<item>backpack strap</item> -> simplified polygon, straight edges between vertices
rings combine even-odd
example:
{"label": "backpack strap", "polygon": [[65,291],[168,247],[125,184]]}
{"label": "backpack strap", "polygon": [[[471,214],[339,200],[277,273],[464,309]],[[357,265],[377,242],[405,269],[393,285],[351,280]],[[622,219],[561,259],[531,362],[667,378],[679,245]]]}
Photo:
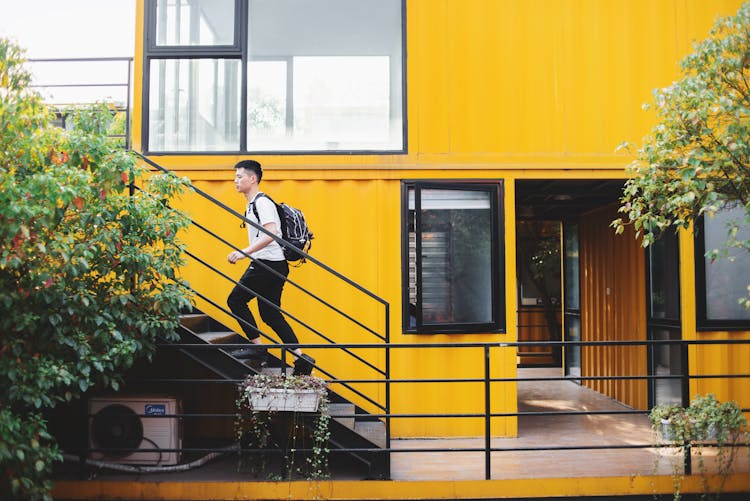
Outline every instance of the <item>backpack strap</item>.
{"label": "backpack strap", "polygon": [[259,215],[256,207],[255,202],[259,197],[263,197],[267,198],[276,205],[274,201],[269,196],[262,192],[259,192],[250,204],[249,204],[257,221],[260,222],[259,219]]}
{"label": "backpack strap", "polygon": [[283,211],[282,207],[278,204],[269,196],[263,192],[259,192],[254,199],[250,204],[254,215],[259,225],[260,223],[259,215],[255,204],[256,200],[260,197],[264,197],[271,201],[275,205],[280,222],[280,227],[282,238],[286,235],[286,222]]}

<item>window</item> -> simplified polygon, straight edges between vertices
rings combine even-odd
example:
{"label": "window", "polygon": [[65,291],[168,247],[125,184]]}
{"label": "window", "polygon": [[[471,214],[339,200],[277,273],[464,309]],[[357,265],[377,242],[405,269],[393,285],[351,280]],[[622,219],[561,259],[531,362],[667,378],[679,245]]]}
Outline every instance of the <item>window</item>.
{"label": "window", "polygon": [[[695,238],[696,260],[696,278],[697,320],[698,328],[702,330],[750,330],[750,311],[740,304],[739,299],[747,297],[750,284],[750,254],[743,248],[730,248],[727,255],[723,255],[721,250],[727,240],[730,229],[736,232],[736,240],[741,242],[750,239],[750,227],[744,207],[738,204],[730,204],[711,217],[704,217],[699,223]],[[705,254],[719,248],[719,255],[715,259]]]}
{"label": "window", "polygon": [[403,303],[403,320],[405,332],[424,333],[463,333],[497,331],[504,328],[504,295],[502,273],[503,252],[500,241],[501,185],[497,183],[466,183],[408,182],[403,184],[404,230],[403,254],[404,270]]}
{"label": "window", "polygon": [[[680,307],[680,265],[679,242],[677,235],[672,231],[665,231],[646,249],[647,307],[647,335],[649,340],[658,341],[676,341],[682,338]],[[680,344],[667,342],[650,345],[648,349],[648,375],[653,377],[649,381],[649,398],[650,406],[665,404],[682,404],[682,380],[674,377],[687,373],[686,360]]]}
{"label": "window", "polygon": [[149,83],[143,94],[148,111],[144,119],[144,148],[150,152],[405,152],[403,25],[403,0],[149,0],[147,12],[147,37],[144,72]]}
{"label": "window", "polygon": [[151,61],[149,146],[151,151],[230,151],[239,149],[239,124],[240,106],[239,95],[231,89],[239,87],[239,61],[223,59],[162,59]]}
{"label": "window", "polygon": [[156,45],[160,46],[203,45],[234,45],[235,5],[234,0],[159,0],[156,4]]}
{"label": "window", "polygon": [[679,251],[677,235],[672,232],[664,232],[647,250],[646,256],[647,262],[648,292],[648,318],[656,322],[670,321],[674,325],[679,325],[680,319]]}

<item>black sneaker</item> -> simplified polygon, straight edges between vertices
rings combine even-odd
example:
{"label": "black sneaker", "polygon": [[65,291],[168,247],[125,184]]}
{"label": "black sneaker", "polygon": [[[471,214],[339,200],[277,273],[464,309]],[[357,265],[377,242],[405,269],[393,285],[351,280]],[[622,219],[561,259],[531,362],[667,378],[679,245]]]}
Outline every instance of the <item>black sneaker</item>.
{"label": "black sneaker", "polygon": [[295,361],[294,366],[293,375],[310,375],[314,367],[315,359],[305,354],[301,354]]}

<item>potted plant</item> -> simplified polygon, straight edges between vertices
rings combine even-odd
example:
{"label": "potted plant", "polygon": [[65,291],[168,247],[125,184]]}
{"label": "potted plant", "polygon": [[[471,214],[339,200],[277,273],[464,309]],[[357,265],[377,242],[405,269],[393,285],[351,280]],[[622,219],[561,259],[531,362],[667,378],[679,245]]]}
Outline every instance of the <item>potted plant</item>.
{"label": "potted plant", "polygon": [[651,411],[649,415],[654,431],[661,435],[664,440],[680,444],[689,439],[691,433],[687,410],[681,406],[674,404],[661,404],[654,407]]}
{"label": "potted plant", "polygon": [[[235,427],[241,453],[239,468],[249,464],[251,471],[257,474],[267,469],[267,450],[280,450],[282,454],[281,475],[270,477],[278,479],[285,478],[290,479],[295,471],[309,478],[326,478],[328,474],[328,457],[329,421],[327,384],[323,379],[308,375],[277,375],[258,374],[250,376],[239,385],[239,392],[236,404],[238,411]],[[295,465],[299,449],[305,450],[303,465]]]}
{"label": "potted plant", "polygon": [[[698,460],[698,468],[705,495],[713,492],[716,500],[720,495],[727,476],[731,471],[737,452],[736,444],[746,431],[747,421],[737,403],[733,401],[719,402],[713,394],[696,395],[687,408],[672,404],[666,404],[655,406],[649,415],[655,432],[677,449],[677,454],[671,458],[683,458],[694,453]],[[675,489],[674,500],[679,500],[681,496],[680,491],[681,481],[683,477],[682,466],[685,461],[681,459],[672,463]],[[704,460],[703,451],[704,445],[717,449],[711,473]],[[715,478],[716,482],[710,482],[711,477]]]}
{"label": "potted plant", "polygon": [[720,403],[712,393],[704,396],[696,395],[686,412],[693,427],[693,439],[698,440],[715,440],[722,444],[736,441],[738,434],[748,424],[740,408],[734,401]]}
{"label": "potted plant", "polygon": [[[727,475],[730,473],[737,454],[737,443],[747,427],[747,421],[738,405],[733,401],[719,402],[712,393],[704,396],[698,395],[692,400],[687,412],[693,428],[693,440],[697,443],[694,447],[698,461],[698,466],[703,487],[706,494],[712,491],[716,494],[714,499],[718,499],[725,483]],[[716,450],[714,461],[717,480],[713,488],[709,483],[709,478],[703,454],[703,446],[709,442]]]}

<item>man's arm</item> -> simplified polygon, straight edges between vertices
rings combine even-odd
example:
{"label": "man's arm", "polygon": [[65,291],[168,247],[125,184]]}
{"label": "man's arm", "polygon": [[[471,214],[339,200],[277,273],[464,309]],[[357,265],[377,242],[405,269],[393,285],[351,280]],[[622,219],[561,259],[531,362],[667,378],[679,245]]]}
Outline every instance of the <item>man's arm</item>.
{"label": "man's arm", "polygon": [[[254,240],[252,244],[240,251],[232,251],[228,256],[228,262],[232,264],[264,248],[272,242],[273,242],[273,238],[261,231],[259,237]],[[277,234],[277,226],[275,222],[269,222],[263,225],[264,228],[273,234]]]}

